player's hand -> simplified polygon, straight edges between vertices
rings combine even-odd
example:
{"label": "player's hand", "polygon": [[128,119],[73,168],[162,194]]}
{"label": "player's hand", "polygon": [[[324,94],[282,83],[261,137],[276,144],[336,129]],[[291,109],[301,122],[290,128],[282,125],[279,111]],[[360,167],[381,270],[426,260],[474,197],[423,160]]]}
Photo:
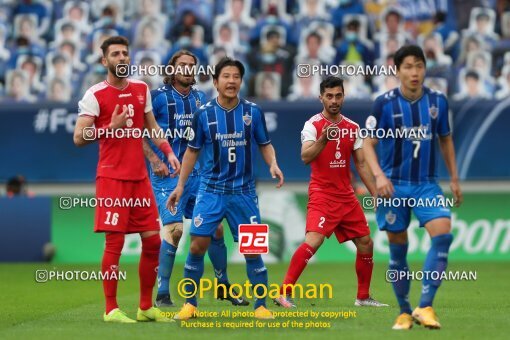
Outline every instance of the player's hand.
{"label": "player's hand", "polygon": [[279,188],[283,186],[284,182],[284,177],[282,172],[279,168],[276,162],[275,162],[271,165],[270,169],[270,173],[273,179],[278,178],[278,183],[275,188]]}
{"label": "player's hand", "polygon": [[181,185],[177,185],[175,189],[172,192],[168,200],[166,205],[167,209],[174,213],[176,212],[176,208],[183,193],[183,189]]}
{"label": "player's hand", "polygon": [[389,198],[393,196],[395,190],[391,182],[385,175],[381,173],[380,175],[376,176],[376,185],[377,191],[379,196],[386,198]]}
{"label": "player's hand", "polygon": [[180,168],[181,168],[179,160],[177,158],[174,153],[167,155],[167,157],[168,161],[173,170],[173,173],[169,175],[172,178],[176,177],[180,172]]}
{"label": "player's hand", "polygon": [[169,170],[165,163],[163,162],[159,159],[158,159],[153,162],[151,160],[150,164],[153,172],[156,176],[161,177],[165,177],[169,175]]}
{"label": "player's hand", "polygon": [[463,200],[463,196],[461,190],[459,182],[456,179],[455,181],[451,181],[450,186],[452,193],[454,197],[454,203],[456,207],[458,207],[462,204]]}
{"label": "player's hand", "polygon": [[323,127],[321,133],[317,141],[318,142],[325,144],[328,142],[327,134],[327,130],[329,126],[330,125],[326,125],[324,126]]}
{"label": "player's hand", "polygon": [[120,105],[117,104],[112,114],[111,121],[109,127],[110,128],[115,130],[116,129],[124,127],[126,125],[128,108],[126,105],[123,105],[123,111],[119,114]]}

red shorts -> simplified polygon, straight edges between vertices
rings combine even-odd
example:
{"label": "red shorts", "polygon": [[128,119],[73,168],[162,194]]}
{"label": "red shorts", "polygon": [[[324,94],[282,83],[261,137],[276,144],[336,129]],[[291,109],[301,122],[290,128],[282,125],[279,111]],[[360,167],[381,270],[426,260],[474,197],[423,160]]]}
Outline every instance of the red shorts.
{"label": "red shorts", "polygon": [[334,231],[339,244],[353,239],[362,237],[370,234],[370,230],[364,214],[359,202],[355,196],[353,199],[335,200],[329,195],[314,193],[310,195],[307,209],[306,232],[317,232],[329,238]]}
{"label": "red shorts", "polygon": [[146,231],[159,231],[160,227],[159,216],[156,203],[151,184],[148,178],[137,181],[129,181],[100,177],[96,179],[96,195],[97,203],[95,213],[95,223],[94,232],[101,232],[139,233]]}

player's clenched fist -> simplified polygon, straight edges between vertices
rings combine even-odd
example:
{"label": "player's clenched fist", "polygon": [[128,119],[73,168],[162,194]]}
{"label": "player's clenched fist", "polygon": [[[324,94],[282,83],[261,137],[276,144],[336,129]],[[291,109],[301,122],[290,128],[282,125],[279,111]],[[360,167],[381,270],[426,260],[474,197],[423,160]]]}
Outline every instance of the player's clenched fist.
{"label": "player's clenched fist", "polygon": [[120,105],[117,104],[112,114],[110,123],[109,128],[114,129],[122,128],[126,125],[128,109],[126,105],[123,105],[123,110],[120,114],[119,111]]}
{"label": "player's clenched fist", "polygon": [[171,194],[168,200],[166,205],[167,209],[173,212],[175,212],[180,199],[183,193],[183,187],[179,185],[177,185],[177,186]]}

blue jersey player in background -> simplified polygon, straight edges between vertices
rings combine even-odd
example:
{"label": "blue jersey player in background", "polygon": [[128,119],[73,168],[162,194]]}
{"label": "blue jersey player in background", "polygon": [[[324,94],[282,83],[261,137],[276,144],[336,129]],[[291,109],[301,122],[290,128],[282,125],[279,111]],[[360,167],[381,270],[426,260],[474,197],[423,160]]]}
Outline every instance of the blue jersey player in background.
{"label": "blue jersey player in background", "polygon": [[[367,118],[366,125],[368,129],[380,129],[386,132],[409,131],[414,130],[416,134],[408,133],[409,138],[380,138],[380,166],[374,149],[379,139],[369,138],[364,148],[365,156],[376,179],[379,197],[401,199],[393,206],[384,204],[376,208],[376,217],[379,228],[387,232],[390,250],[390,262],[389,269],[399,274],[397,281],[392,279],[393,288],[400,306],[400,314],[392,329],[411,329],[414,320],[425,327],[437,329],[441,327],[432,305],[433,299],[442,280],[433,280],[431,276],[424,276],[419,306],[413,312],[408,299],[410,287],[409,277],[405,273],[409,271],[406,258],[408,247],[407,229],[409,225],[412,210],[420,223],[420,227],[425,227],[431,238],[431,245],[423,267],[424,272],[442,273],[446,270],[449,248],[453,239],[451,232],[450,211],[445,204],[443,193],[437,182],[437,159],[436,144],[438,140],[451,180],[450,186],[457,206],[461,205],[462,197],[457,172],[454,148],[448,117],[448,103],[444,95],[423,86],[426,66],[426,61],[422,50],[417,46],[404,46],[395,53],[395,63],[401,84],[399,88],[394,89],[378,97],[375,102],[372,115]],[[431,203],[405,206],[405,200],[411,198]]]}
{"label": "blue jersey player in background", "polygon": [[[169,283],[174,263],[177,248],[183,232],[183,218],[191,218],[199,184],[199,163],[194,167],[185,185],[184,193],[175,213],[171,213],[166,207],[166,203],[170,194],[177,185],[178,177],[173,178],[169,176],[169,169],[166,159],[160,150],[151,142],[144,141],[144,152],[151,165],[150,177],[155,195],[161,220],[164,227],[163,239],[160,251],[158,274],[158,292],[155,305],[159,307],[168,307],[173,305],[170,295]],[[195,82],[193,70],[197,63],[197,58],[189,51],[182,50],[175,53],[171,58],[168,65],[173,66],[174,74],[167,76],[164,80],[165,85],[152,92],[153,111],[156,119],[161,128],[166,132],[171,146],[180,162],[187,147],[191,129],[193,113],[206,101],[204,93],[192,87]],[[223,229],[221,223],[212,239],[209,254],[217,279],[228,288],[230,286],[227,274],[227,252],[223,237]],[[230,300],[234,305],[249,305],[242,297],[235,298],[228,294],[229,290],[217,291],[218,298]]]}
{"label": "blue jersey player in background", "polygon": [[[261,223],[254,180],[254,168],[255,154],[259,148],[273,178],[279,179],[277,187],[282,187],[284,179],[276,161],[276,156],[267,131],[264,114],[258,106],[238,97],[244,73],[244,67],[241,62],[225,57],[215,67],[213,82],[218,92],[218,97],[202,106],[194,115],[193,124],[194,136],[191,136],[183,161],[179,181],[168,202],[170,210],[179,205],[184,195],[186,180],[191,173],[202,149],[204,158],[199,190],[194,210],[190,232],[191,236],[190,250],[185,265],[184,278],[193,281],[198,286],[204,270],[204,255],[219,223],[226,217],[235,242],[238,242],[238,225]],[[260,255],[245,254],[247,275],[254,288],[258,284],[256,295],[261,297],[264,291],[261,285],[267,286],[268,279],[267,270]],[[197,301],[195,292],[175,317],[179,320],[185,320],[195,316],[197,312]],[[266,298],[257,298],[255,302],[255,318],[272,319],[274,314],[265,307]],[[186,287],[188,293],[192,292],[190,283]]]}

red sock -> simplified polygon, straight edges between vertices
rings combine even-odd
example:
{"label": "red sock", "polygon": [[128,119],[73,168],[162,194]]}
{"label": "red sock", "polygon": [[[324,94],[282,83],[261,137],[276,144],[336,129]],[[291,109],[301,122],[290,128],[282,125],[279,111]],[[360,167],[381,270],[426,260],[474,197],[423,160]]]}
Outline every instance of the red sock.
{"label": "red sock", "polygon": [[142,252],[139,265],[140,291],[140,309],[145,310],[149,309],[153,305],[152,294],[156,279],[159,260],[159,253],[161,242],[159,233],[148,237],[142,238]]}
{"label": "red sock", "polygon": [[355,267],[358,280],[358,286],[357,299],[365,299],[369,297],[369,291],[372,274],[373,266],[373,253],[367,254],[360,254],[358,251],[356,258],[356,262]]}
{"label": "red sock", "polygon": [[306,243],[304,241],[297,249],[292,257],[288,270],[284,279],[283,284],[281,288],[281,293],[286,294],[290,291],[290,287],[288,287],[284,293],[284,289],[283,285],[288,284],[295,284],[302,273],[307,264],[309,260],[315,253],[315,249]]}
{"label": "red sock", "polygon": [[[101,269],[104,277],[118,277],[119,261],[124,242],[124,233],[108,233],[104,235],[106,239]],[[119,307],[118,306],[116,299],[117,288],[118,280],[114,279],[106,279],[102,281],[106,304],[106,313],[108,313],[112,310]],[[115,276],[110,273],[117,272]]]}

